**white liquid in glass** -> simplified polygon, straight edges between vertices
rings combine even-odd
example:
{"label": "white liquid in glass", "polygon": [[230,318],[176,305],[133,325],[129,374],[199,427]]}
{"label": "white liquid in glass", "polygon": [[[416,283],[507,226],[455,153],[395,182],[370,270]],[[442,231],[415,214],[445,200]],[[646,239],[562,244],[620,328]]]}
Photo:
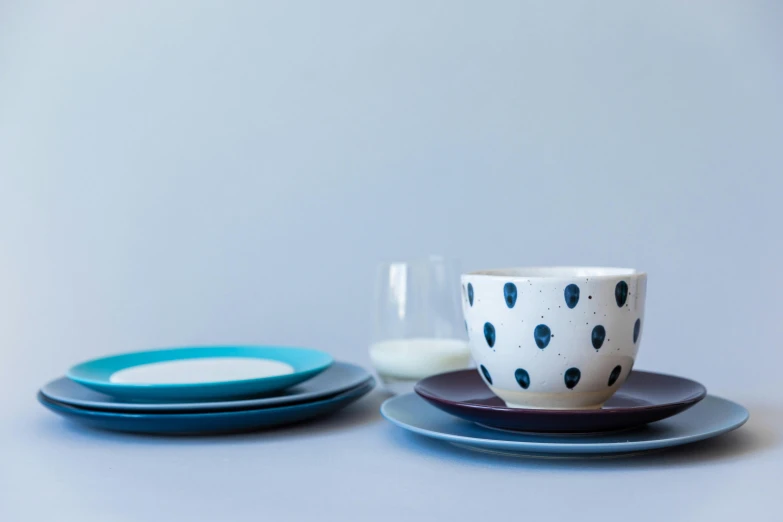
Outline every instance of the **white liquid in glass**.
{"label": "white liquid in glass", "polygon": [[417,380],[439,373],[469,368],[471,359],[468,341],[457,339],[420,338],[388,340],[372,344],[369,349],[370,357],[373,365],[380,376],[400,380]]}

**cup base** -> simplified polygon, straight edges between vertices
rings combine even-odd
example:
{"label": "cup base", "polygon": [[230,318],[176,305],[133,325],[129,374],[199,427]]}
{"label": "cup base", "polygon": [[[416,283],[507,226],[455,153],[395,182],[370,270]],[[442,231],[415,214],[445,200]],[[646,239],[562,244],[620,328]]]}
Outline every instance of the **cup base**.
{"label": "cup base", "polygon": [[601,409],[603,405],[613,394],[615,390],[595,392],[578,392],[572,391],[561,393],[538,393],[532,392],[503,390],[490,386],[493,393],[503,400],[508,408],[523,409],[558,410],[594,410]]}
{"label": "cup base", "polygon": [[533,406],[524,404],[520,404],[510,403],[504,400],[504,402],[508,408],[523,409],[555,410],[565,410],[569,411],[576,410],[597,410],[602,408],[603,403],[595,405],[583,406],[565,406],[567,407],[559,406]]}

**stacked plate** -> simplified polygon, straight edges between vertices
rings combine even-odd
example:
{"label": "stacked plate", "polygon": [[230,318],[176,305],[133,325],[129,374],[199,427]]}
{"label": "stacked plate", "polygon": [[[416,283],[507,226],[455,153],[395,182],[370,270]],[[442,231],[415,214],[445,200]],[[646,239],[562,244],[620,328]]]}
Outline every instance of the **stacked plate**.
{"label": "stacked plate", "polygon": [[382,415],[394,424],[412,432],[476,450],[520,456],[583,457],[630,454],[680,445],[713,437],[740,427],[748,418],[747,409],[726,399],[708,395],[704,386],[692,380],[663,374],[634,370],[623,385],[600,409],[562,410],[510,408],[490,390],[476,370],[464,370],[436,375],[419,381],[414,392],[389,399],[381,406]]}
{"label": "stacked plate", "polygon": [[167,349],[132,353],[91,360],[71,368],[66,375],[47,384],[39,390],[38,399],[45,407],[62,416],[90,427],[124,432],[167,434],[201,434],[249,431],[303,421],[335,412],[362,397],[374,387],[376,381],[368,372],[355,365],[335,361],[323,351],[301,348],[266,346],[218,346]]}

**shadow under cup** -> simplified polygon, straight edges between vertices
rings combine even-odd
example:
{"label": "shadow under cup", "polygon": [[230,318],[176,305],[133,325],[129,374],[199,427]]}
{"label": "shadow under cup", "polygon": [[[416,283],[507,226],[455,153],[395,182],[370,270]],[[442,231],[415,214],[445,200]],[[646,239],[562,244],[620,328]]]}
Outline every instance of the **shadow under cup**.
{"label": "shadow under cup", "polygon": [[483,380],[510,407],[547,409],[598,409],[625,381],[632,369],[638,350],[643,326],[647,275],[634,269],[587,267],[529,267],[479,271],[461,275],[462,305],[469,337],[471,352]]}

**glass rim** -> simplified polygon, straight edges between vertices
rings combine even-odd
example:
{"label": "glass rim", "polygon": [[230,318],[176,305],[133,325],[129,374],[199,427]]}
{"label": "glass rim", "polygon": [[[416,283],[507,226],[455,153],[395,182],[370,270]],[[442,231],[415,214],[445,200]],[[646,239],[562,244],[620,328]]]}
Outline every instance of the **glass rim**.
{"label": "glass rim", "polygon": [[488,269],[462,273],[461,278],[504,278],[527,279],[570,279],[577,278],[612,279],[620,277],[627,277],[638,278],[647,276],[646,272],[631,268],[602,267],[594,266],[531,266],[527,267],[518,267],[495,269]]}

